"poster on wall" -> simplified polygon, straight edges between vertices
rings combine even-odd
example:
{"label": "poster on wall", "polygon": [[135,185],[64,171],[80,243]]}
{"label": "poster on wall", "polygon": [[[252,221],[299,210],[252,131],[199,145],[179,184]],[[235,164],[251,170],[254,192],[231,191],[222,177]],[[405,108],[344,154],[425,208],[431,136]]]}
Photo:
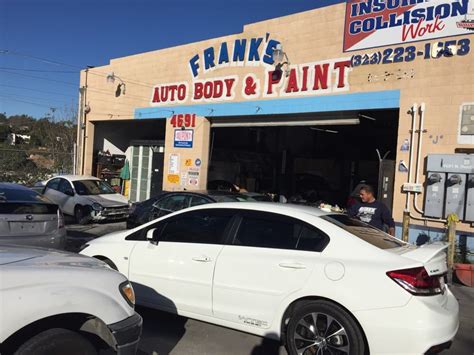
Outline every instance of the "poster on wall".
{"label": "poster on wall", "polygon": [[180,166],[180,158],[179,154],[170,154],[169,160],[169,164],[168,173],[172,175],[176,175],[179,174]]}
{"label": "poster on wall", "polygon": [[474,0],[452,0],[448,1],[434,0],[349,0],[346,5],[346,12],[343,51],[347,52],[391,45],[436,39],[444,37],[473,34],[474,6]]}
{"label": "poster on wall", "polygon": [[174,147],[177,148],[192,148],[193,146],[193,136],[194,130],[192,129],[176,129],[174,133]]}

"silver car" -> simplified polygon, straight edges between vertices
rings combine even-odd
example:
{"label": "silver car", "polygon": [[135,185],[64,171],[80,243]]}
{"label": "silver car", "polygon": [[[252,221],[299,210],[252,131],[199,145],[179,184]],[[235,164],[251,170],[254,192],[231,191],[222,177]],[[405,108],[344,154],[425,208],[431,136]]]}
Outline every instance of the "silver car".
{"label": "silver car", "polygon": [[0,183],[0,243],[4,243],[40,247],[60,249],[65,249],[66,232],[63,214],[60,210],[57,205],[53,203],[43,196],[32,190],[21,185],[9,183]]}

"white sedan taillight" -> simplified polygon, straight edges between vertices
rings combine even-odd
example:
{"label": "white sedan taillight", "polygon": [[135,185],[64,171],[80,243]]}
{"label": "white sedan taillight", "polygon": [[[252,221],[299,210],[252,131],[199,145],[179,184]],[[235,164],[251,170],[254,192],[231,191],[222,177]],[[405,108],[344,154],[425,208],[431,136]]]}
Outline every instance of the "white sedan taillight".
{"label": "white sedan taillight", "polygon": [[444,277],[439,275],[433,276],[429,275],[424,267],[416,267],[418,268],[413,268],[398,270],[387,272],[388,276],[408,292],[414,295],[423,296],[427,296],[441,294],[444,292]]}
{"label": "white sedan taillight", "polygon": [[64,216],[60,209],[58,208],[57,212],[58,222],[58,229],[61,229],[65,227],[65,223]]}

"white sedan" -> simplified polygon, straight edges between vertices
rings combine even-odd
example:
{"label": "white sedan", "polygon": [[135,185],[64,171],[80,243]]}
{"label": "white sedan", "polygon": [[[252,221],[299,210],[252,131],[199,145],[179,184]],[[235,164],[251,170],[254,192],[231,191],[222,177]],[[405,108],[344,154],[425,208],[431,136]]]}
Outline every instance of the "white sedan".
{"label": "white sedan", "polygon": [[123,219],[127,217],[129,212],[129,202],[124,196],[118,193],[107,183],[93,176],[71,175],[56,176],[47,181],[42,194],[58,205],[63,213],[75,217],[77,223],[86,224],[92,221],[98,221],[118,219]]}
{"label": "white sedan", "polygon": [[282,341],[290,354],[413,354],[436,353],[449,346],[458,329],[458,303],[443,280],[447,270],[445,253],[446,245],[434,244],[417,247],[407,244],[363,223],[341,214],[327,213],[315,208],[292,205],[257,203],[215,203],[191,208],[168,215],[131,230],[122,231],[93,240],[84,246],[82,253],[103,260],[127,276],[132,281],[139,304]]}

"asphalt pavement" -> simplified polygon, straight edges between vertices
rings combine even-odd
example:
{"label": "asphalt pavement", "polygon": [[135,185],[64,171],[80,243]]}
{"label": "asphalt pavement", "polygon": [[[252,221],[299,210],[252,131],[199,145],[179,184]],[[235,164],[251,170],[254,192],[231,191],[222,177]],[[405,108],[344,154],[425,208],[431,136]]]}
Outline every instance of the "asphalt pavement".
{"label": "asphalt pavement", "polygon": [[[277,342],[268,340],[242,332],[143,307],[137,307],[137,311],[144,317],[144,327],[142,337],[139,346],[138,355],[195,354],[218,355],[284,355],[288,353]],[[474,288],[453,284],[450,288],[458,300],[460,305],[460,328],[450,349],[441,353],[448,355],[474,355]],[[83,226],[68,224],[67,250],[77,252],[83,243],[109,233],[125,229],[125,222],[117,222],[113,223],[93,224]]]}

